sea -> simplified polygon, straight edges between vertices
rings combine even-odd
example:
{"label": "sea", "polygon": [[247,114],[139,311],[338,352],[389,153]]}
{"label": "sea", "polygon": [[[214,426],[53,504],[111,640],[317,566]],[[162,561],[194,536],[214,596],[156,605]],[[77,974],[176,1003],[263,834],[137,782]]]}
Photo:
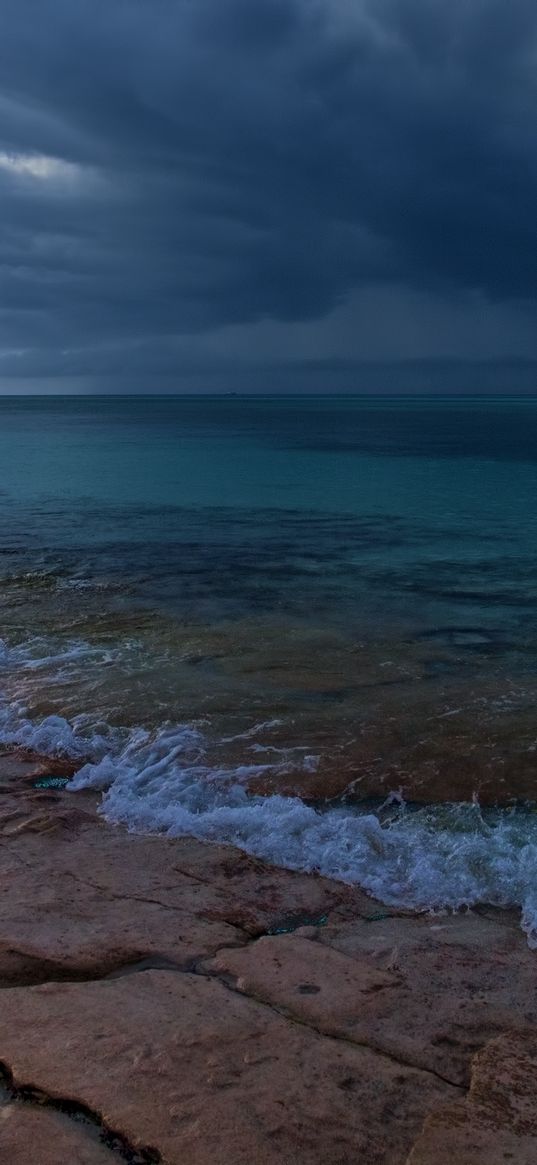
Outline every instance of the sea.
{"label": "sea", "polygon": [[360,886],[389,906],[441,911],[478,906],[518,907],[531,947],[537,940],[537,399],[509,397],[230,396],[0,397],[0,742],[79,761],[69,790],[99,789],[104,818],[133,830],[231,844],[280,866],[324,874]]}

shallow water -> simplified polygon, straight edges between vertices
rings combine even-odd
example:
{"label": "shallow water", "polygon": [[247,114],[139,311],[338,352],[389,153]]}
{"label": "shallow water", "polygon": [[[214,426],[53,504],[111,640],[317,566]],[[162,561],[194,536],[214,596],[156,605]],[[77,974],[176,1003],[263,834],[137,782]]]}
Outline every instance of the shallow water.
{"label": "shallow water", "polygon": [[525,904],[525,926],[532,928],[537,839],[532,808],[481,813],[478,807],[374,813],[359,801],[375,791],[387,796],[414,781],[419,795],[452,802],[487,773],[503,773],[502,801],[532,799],[537,731],[534,714],[537,673],[536,553],[537,401],[526,399],[219,398],[0,398],[0,670],[3,740],[28,742],[48,752],[74,752],[89,763],[76,781],[104,787],[103,812],[132,826],[232,841],[277,862],[357,881],[388,902],[437,906],[479,901]]}

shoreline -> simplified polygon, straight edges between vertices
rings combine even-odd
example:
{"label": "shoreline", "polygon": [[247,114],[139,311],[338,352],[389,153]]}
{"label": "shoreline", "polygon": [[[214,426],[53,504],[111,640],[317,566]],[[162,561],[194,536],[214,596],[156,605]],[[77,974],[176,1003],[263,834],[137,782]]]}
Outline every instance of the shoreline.
{"label": "shoreline", "polygon": [[4,990],[0,1040],[5,1095],[0,1100],[0,1148],[11,1165],[33,1165],[35,1137],[42,1143],[40,1165],[58,1165],[69,1158],[92,1165],[128,1159],[135,1165],[160,1161],[168,1165],[355,1165],[441,1165],[457,1153],[464,1165],[497,1165],[511,1153],[519,1165],[537,1160],[537,1014],[532,1010],[537,966],[519,926],[519,912],[482,907],[465,913],[430,916],[383,906],[356,887],[275,867],[233,848],[185,838],[172,840],[126,832],[97,816],[97,795],[33,787],[37,777],[59,771],[63,763],[15,751],[0,755],[0,858],[3,890],[0,985]]}

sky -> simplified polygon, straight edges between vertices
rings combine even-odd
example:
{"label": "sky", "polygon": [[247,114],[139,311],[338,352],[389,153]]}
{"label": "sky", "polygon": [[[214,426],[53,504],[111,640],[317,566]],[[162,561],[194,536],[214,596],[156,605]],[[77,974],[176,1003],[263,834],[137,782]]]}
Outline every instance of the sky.
{"label": "sky", "polygon": [[0,392],[537,391],[537,5],[534,0],[24,0],[3,0],[0,51]]}

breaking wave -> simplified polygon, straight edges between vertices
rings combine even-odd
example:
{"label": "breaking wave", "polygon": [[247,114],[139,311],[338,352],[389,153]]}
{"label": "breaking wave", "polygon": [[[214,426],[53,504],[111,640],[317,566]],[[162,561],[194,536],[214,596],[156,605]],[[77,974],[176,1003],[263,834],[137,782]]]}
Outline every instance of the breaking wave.
{"label": "breaking wave", "polygon": [[[29,747],[47,755],[77,757],[82,765],[67,787],[74,792],[87,788],[103,792],[100,811],[107,820],[136,831],[161,833],[169,837],[191,836],[204,841],[230,844],[279,866],[321,874],[360,886],[387,905],[425,910],[458,909],[483,903],[522,909],[522,925],[531,948],[537,949],[537,814],[527,810],[482,811],[477,804],[449,804],[415,810],[393,800],[376,812],[343,805],[322,810],[306,805],[297,797],[251,795],[247,788],[250,778],[277,769],[277,764],[219,767],[207,763],[206,740],[198,728],[189,725],[165,726],[152,733],[143,728],[96,730],[84,715],[70,722],[56,715],[35,722],[27,718],[21,705],[0,708],[0,743]],[[315,758],[305,757],[300,763],[312,766]]]}

